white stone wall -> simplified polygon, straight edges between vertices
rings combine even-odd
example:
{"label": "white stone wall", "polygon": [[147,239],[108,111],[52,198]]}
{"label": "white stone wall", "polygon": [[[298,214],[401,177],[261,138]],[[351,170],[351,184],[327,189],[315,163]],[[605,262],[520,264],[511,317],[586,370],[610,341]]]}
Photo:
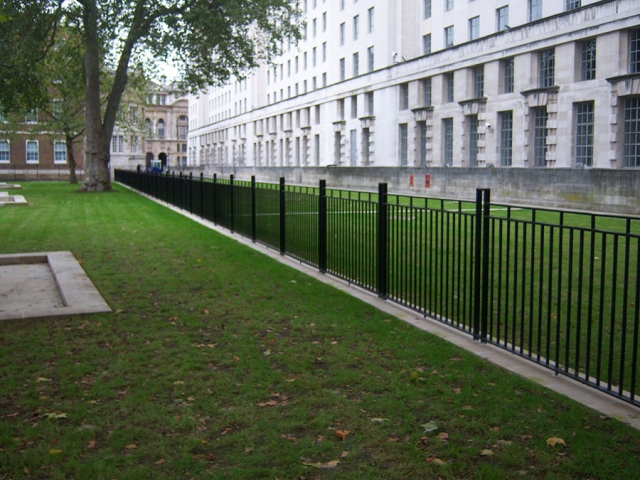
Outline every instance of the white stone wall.
{"label": "white stone wall", "polygon": [[[306,0],[307,37],[297,45],[284,45],[284,53],[272,66],[259,68],[249,78],[190,97],[189,164],[194,165],[282,166],[351,165],[354,157],[356,166],[365,165],[364,130],[370,131],[370,166],[400,166],[400,124],[408,124],[408,166],[418,165],[420,148],[418,121],[427,121],[427,163],[434,166],[443,165],[443,119],[454,119],[453,167],[469,166],[469,115],[478,115],[478,166],[499,165],[499,111],[513,111],[513,167],[533,167],[533,139],[532,108],[547,107],[547,167],[574,167],[575,138],[574,102],[593,101],[595,106],[594,168],[620,168],[618,92],[622,95],[634,94],[634,85],[606,80],[628,73],[627,31],[640,25],[640,3],[636,0],[582,1],[582,8],[564,13],[564,0],[543,0],[542,19],[529,23],[527,0],[509,2],[509,29],[496,33],[496,9],[505,5],[504,0],[455,0],[453,10],[445,12],[441,2],[433,0],[431,18],[424,19],[423,0],[345,0],[345,10],[340,9],[341,0]],[[588,38],[597,38],[597,71],[595,80],[579,81],[580,42]],[[538,90],[538,52],[555,48],[555,89]],[[515,74],[513,93],[502,93],[501,60],[514,58]],[[474,99],[472,68],[484,65],[484,99]],[[428,77],[432,80],[432,109],[423,109],[421,80]],[[454,73],[454,102],[446,102],[444,75]],[[478,15],[480,38],[469,42],[469,19]],[[400,84],[409,84],[409,109],[400,109]],[[454,26],[454,47],[444,49],[444,27]],[[422,37],[430,32],[432,53],[422,56]],[[374,70],[368,73],[367,48],[374,47]],[[353,77],[353,53],[359,54],[359,76]],[[368,112],[366,98],[373,91],[374,113]],[[345,58],[346,80],[340,80],[340,61]],[[373,32],[368,29],[369,9],[374,8]],[[354,39],[354,16],[358,15],[359,35]],[[345,43],[341,45],[341,26],[345,24]],[[352,114],[352,97],[357,98],[357,111]],[[344,119],[340,115],[338,104],[344,100]],[[316,162],[316,142],[319,137],[320,158]],[[327,58],[323,61],[322,44],[327,43]],[[327,30],[323,30],[323,16],[326,12]],[[356,144],[354,148],[351,131],[355,131]],[[322,86],[326,74],[327,86]]]}

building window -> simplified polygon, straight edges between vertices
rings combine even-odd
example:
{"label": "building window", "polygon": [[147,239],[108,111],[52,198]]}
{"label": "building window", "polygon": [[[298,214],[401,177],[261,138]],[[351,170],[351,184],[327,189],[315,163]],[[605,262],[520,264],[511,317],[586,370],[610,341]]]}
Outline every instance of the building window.
{"label": "building window", "polygon": [[30,124],[34,124],[38,123],[38,109],[34,109],[29,111],[25,114],[25,123]]}
{"label": "building window", "polygon": [[431,18],[431,10],[432,4],[431,0],[423,0],[423,19],[427,19]]}
{"label": "building window", "polygon": [[594,101],[580,102],[575,105],[576,130],[575,143],[576,141],[575,158],[576,165],[580,164],[584,166],[593,166],[593,145],[594,123]]}
{"label": "building window", "polygon": [[502,90],[503,93],[514,93],[514,60],[515,59],[512,58],[501,61],[502,71],[502,83],[503,81]]}
{"label": "building window", "polygon": [[157,125],[157,132],[158,138],[163,139],[165,136],[165,123],[163,119],[159,119]]}
{"label": "building window", "polygon": [[372,92],[368,92],[364,95],[366,95],[367,109],[367,113],[370,117],[374,115],[374,93]]}
{"label": "building window", "polygon": [[138,137],[134,135],[132,135],[130,141],[130,151],[133,155],[134,154],[138,153],[139,141]]}
{"label": "building window", "polygon": [[363,153],[363,162],[365,166],[370,165],[371,157],[371,147],[370,128],[363,128],[362,131]]}
{"label": "building window", "polygon": [[409,107],[409,87],[408,83],[404,83],[399,85],[399,104],[400,110],[407,110]]}
{"label": "building window", "polygon": [[450,72],[445,74],[444,80],[445,92],[445,96],[446,102],[454,102],[454,73]]}
{"label": "building window", "polygon": [[399,151],[400,157],[400,166],[407,166],[408,162],[408,125],[405,123],[399,125],[399,141],[400,153]]}
{"label": "building window", "polygon": [[185,125],[178,125],[177,128],[177,136],[179,140],[186,140],[187,138],[187,126]]}
{"label": "building window", "polygon": [[313,76],[315,77],[312,77],[312,88],[313,90],[317,90],[317,77]]}
{"label": "building window", "polygon": [[351,118],[353,119],[357,118],[357,95],[353,95],[351,98]]}
{"label": "building window", "polygon": [[353,39],[356,40],[359,38],[359,15],[357,15],[353,17]]}
{"label": "building window", "polygon": [[66,163],[67,159],[66,145],[64,141],[54,141],[54,163]]}
{"label": "building window", "polygon": [[513,115],[512,111],[505,111],[503,112],[499,112],[499,125],[500,131],[499,146],[500,166],[511,166],[513,157],[513,147],[512,143],[513,139]]}
{"label": "building window", "polygon": [[443,151],[444,165],[452,166],[453,162],[453,118],[446,118],[442,120],[443,130]]}
{"label": "building window", "polygon": [[430,54],[431,52],[431,34],[427,34],[422,37],[422,40],[423,54]]}
{"label": "building window", "polygon": [[374,70],[374,47],[372,46],[370,47],[369,47],[367,51],[368,61],[368,71],[371,72]]}
{"label": "building window", "polygon": [[630,32],[629,37],[629,73],[640,73],[640,29],[637,29]]}
{"label": "building window", "polygon": [[26,163],[39,163],[39,145],[37,140],[26,140]]}
{"label": "building window", "polygon": [[145,134],[147,138],[152,138],[153,134],[153,132],[150,119],[146,118],[144,124],[145,122]]}
{"label": "building window", "polygon": [[372,7],[368,9],[368,33],[373,33],[374,31],[374,7]]}
{"label": "building window", "polygon": [[454,7],[454,0],[445,0],[445,10],[448,11],[452,10]]}
{"label": "building window", "polygon": [[327,43],[325,42],[323,42],[322,47],[322,61],[325,62],[326,62],[327,58]]}
{"label": "building window", "polygon": [[10,145],[8,140],[0,140],[0,163],[9,163],[10,161]]}
{"label": "building window", "polygon": [[345,118],[345,100],[343,99],[339,99],[337,103],[337,107],[338,111],[337,112],[338,116],[338,120],[344,120]]}
{"label": "building window", "polygon": [[341,81],[346,79],[346,65],[345,58],[341,58],[339,61],[340,79]]}
{"label": "building window", "polygon": [[112,136],[111,152],[114,153],[123,153],[124,151],[124,137],[121,135],[116,135]]}
{"label": "building window", "polygon": [[359,75],[359,53],[357,52],[353,54],[353,76],[355,77]]}
{"label": "building window", "polygon": [[325,87],[327,86],[327,74],[325,71],[322,75],[322,86]]}
{"label": "building window", "polygon": [[469,26],[469,40],[474,40],[478,38],[479,38],[479,16],[477,16],[472,18],[468,20]]}
{"label": "building window", "polygon": [[640,97],[629,97],[625,99],[624,110],[624,128],[623,151],[623,165],[626,167],[640,167]]}
{"label": "building window", "polygon": [[566,0],[566,11],[576,9],[581,7],[581,0]]}
{"label": "building window", "polygon": [[473,84],[474,98],[480,98],[484,96],[484,66],[478,66],[473,68]]}
{"label": "building window", "polygon": [[340,10],[344,10],[345,8],[345,0],[340,0]]}
{"label": "building window", "polygon": [[325,32],[326,32],[327,28],[327,14],[325,11],[322,15],[322,31]]}
{"label": "building window", "polygon": [[533,158],[535,167],[546,167],[547,137],[547,123],[548,117],[546,107],[537,107],[532,109],[533,111],[533,121],[534,126],[533,135],[533,149],[534,147]]}
{"label": "building window", "polygon": [[422,80],[423,105],[428,107],[432,105],[432,82],[431,78],[427,78]]}
{"label": "building window", "polygon": [[507,6],[496,9],[496,31],[500,32],[505,30],[510,27],[508,25],[509,7]]}
{"label": "building window", "polygon": [[555,49],[549,49],[539,53],[539,87],[550,87],[554,85],[555,81]]}
{"label": "building window", "polygon": [[468,142],[469,166],[474,167],[478,165],[478,115],[467,115],[469,137],[468,138]]}
{"label": "building window", "polygon": [[542,0],[528,0],[528,11],[529,21],[533,21],[538,20],[542,17]]}
{"label": "building window", "polygon": [[449,26],[444,28],[444,40],[445,48],[452,47],[454,44],[454,28],[453,26]]}
{"label": "building window", "polygon": [[317,20],[315,17],[312,21],[312,34],[314,38],[317,36]]}
{"label": "building window", "polygon": [[312,65],[314,68],[317,64],[317,47],[313,47],[312,52]]}
{"label": "building window", "polygon": [[595,79],[596,75],[596,39],[592,39],[581,42],[580,80],[583,81]]}
{"label": "building window", "polygon": [[341,23],[340,26],[340,45],[344,45],[345,44],[346,32],[346,28],[345,23]]}

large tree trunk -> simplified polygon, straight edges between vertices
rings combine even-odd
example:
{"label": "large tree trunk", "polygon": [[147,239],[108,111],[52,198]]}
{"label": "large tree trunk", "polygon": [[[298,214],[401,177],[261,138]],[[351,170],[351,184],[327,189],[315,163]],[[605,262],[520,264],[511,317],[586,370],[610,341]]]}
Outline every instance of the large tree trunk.
{"label": "large tree trunk", "polygon": [[77,184],[78,182],[76,171],[76,164],[74,152],[73,147],[73,139],[68,136],[66,138],[66,147],[67,155],[69,170],[69,180],[70,184]]}
{"label": "large tree trunk", "polygon": [[81,191],[87,192],[98,191],[111,191],[111,182],[108,169],[109,155],[109,148],[111,132],[109,130],[109,138],[105,139],[105,131],[101,117],[100,98],[100,45],[97,32],[98,8],[94,0],[85,2],[83,14],[83,21],[85,29],[85,58],[84,63],[86,78],[86,126],[84,167],[85,173]]}

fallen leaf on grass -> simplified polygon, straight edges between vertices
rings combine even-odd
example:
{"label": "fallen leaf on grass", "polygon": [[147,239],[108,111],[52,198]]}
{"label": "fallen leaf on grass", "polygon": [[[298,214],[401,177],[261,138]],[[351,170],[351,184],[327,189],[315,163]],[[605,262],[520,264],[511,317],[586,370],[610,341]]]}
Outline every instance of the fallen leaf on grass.
{"label": "fallen leaf on grass", "polygon": [[376,423],[384,423],[382,422],[387,421],[390,419],[384,418],[371,418],[371,422]]}
{"label": "fallen leaf on grass", "polygon": [[36,381],[37,382],[51,382],[52,380],[48,378],[44,377],[38,377]]}
{"label": "fallen leaf on grass", "polygon": [[489,449],[483,449],[480,454],[482,456],[489,456],[493,455],[493,451]]}
{"label": "fallen leaf on grass", "polygon": [[302,464],[302,465],[321,469],[329,469],[336,468],[340,462],[339,460],[333,460],[325,463],[317,462],[314,463],[309,460],[305,460]]}
{"label": "fallen leaf on grass", "polygon": [[344,441],[346,437],[350,432],[351,431],[345,430],[336,430],[335,433],[335,435],[339,438]]}
{"label": "fallen leaf on grass", "polygon": [[437,424],[433,421],[431,421],[420,426],[424,429],[425,433],[437,430],[438,428]]}
{"label": "fallen leaf on grass", "polygon": [[346,458],[344,457],[348,456],[349,452],[347,451],[343,451],[341,454],[341,458]]}
{"label": "fallen leaf on grass", "polygon": [[437,457],[431,456],[430,456],[425,460],[429,463],[435,463],[440,465],[444,465],[447,463]]}
{"label": "fallen leaf on grass", "polygon": [[14,412],[16,413],[6,415],[6,417],[10,418],[15,417],[19,415],[19,412]]}
{"label": "fallen leaf on grass", "polygon": [[275,400],[268,400],[270,401],[259,403],[258,402],[258,406],[262,408],[270,406],[274,406],[278,405],[278,402]]}
{"label": "fallen leaf on grass", "polygon": [[439,434],[438,433],[438,438],[439,438],[444,442],[448,442],[449,436],[449,434],[444,432],[443,432]]}
{"label": "fallen leaf on grass", "polygon": [[547,445],[554,447],[559,444],[566,446],[566,445],[565,441],[561,438],[555,437],[551,437],[546,440]]}
{"label": "fallen leaf on grass", "polygon": [[67,414],[66,413],[62,413],[58,414],[52,412],[50,413],[43,414],[43,417],[51,420],[52,419],[59,419],[63,418],[65,419],[67,418]]}
{"label": "fallen leaf on grass", "polygon": [[124,448],[131,449],[136,449],[138,448],[137,444],[131,444],[129,445],[128,445]]}
{"label": "fallen leaf on grass", "polygon": [[161,459],[155,462],[153,463],[156,465],[160,465],[165,463],[165,459]]}
{"label": "fallen leaf on grass", "polygon": [[96,440],[95,439],[91,439],[93,440],[90,440],[87,446],[88,449],[90,449],[94,448],[96,444]]}
{"label": "fallen leaf on grass", "polygon": [[62,452],[62,450],[54,449],[50,449],[49,452],[49,454],[54,455],[61,454]]}

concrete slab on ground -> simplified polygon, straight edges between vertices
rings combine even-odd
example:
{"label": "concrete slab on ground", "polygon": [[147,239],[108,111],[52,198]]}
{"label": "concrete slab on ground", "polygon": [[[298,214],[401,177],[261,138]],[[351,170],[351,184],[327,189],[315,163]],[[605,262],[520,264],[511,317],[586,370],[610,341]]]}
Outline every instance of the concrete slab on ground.
{"label": "concrete slab on ground", "polygon": [[20,189],[22,188],[21,185],[17,184],[9,184],[5,182],[0,182],[0,189]]}
{"label": "concrete slab on ground", "polygon": [[110,308],[74,257],[70,252],[45,252],[40,253],[0,255],[0,320],[36,318],[105,312],[111,312]]}
{"label": "concrete slab on ground", "polygon": [[8,192],[0,192],[0,206],[10,206],[27,205],[27,202],[24,196],[20,195],[9,195]]}

